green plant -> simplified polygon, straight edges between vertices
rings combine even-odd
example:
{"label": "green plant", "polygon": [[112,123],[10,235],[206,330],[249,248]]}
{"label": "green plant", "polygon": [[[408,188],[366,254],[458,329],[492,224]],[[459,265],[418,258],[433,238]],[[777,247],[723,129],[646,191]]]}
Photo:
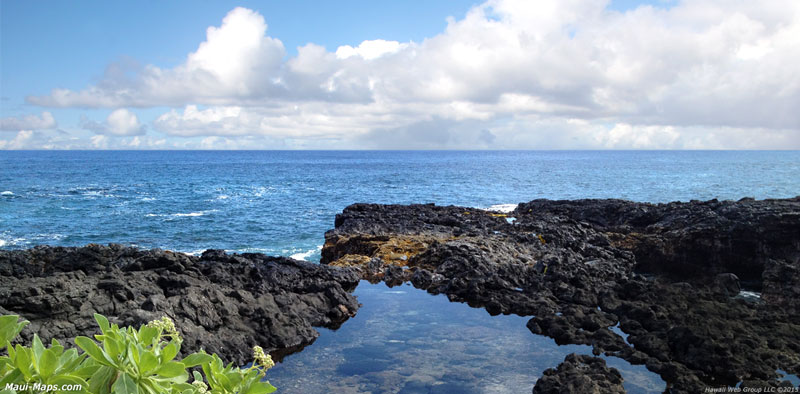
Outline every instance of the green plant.
{"label": "green plant", "polygon": [[[66,350],[58,341],[52,340],[48,349],[35,333],[31,347],[10,344],[28,323],[15,315],[0,316],[0,350],[7,349],[7,355],[0,357],[0,394],[22,393],[61,392],[100,394],[112,393],[133,394],[191,394],[198,393],[231,394],[264,394],[274,392],[275,388],[263,379],[267,370],[274,364],[259,346],[253,348],[255,361],[251,367],[243,369],[224,364],[217,355],[209,355],[202,351],[189,355],[181,360],[176,359],[182,340],[173,322],[165,317],[135,329],[131,327],[120,328],[101,315],[94,314],[102,333],[93,339],[81,335],[73,340],[82,353],[75,348]],[[192,371],[193,382],[189,383],[189,369],[199,367],[203,373]]]}

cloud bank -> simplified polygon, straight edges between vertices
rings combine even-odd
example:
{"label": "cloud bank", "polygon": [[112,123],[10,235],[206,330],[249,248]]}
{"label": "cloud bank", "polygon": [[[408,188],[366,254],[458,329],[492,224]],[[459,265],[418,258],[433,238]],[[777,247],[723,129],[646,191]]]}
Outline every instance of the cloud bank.
{"label": "cloud bank", "polygon": [[34,129],[53,129],[57,127],[56,120],[50,112],[43,112],[40,116],[32,115],[21,117],[8,117],[0,119],[0,131],[18,131]]}
{"label": "cloud bank", "polygon": [[[97,84],[78,91],[55,89],[48,95],[28,97],[28,103],[45,107],[116,108],[103,125],[86,123],[85,128],[107,135],[131,136],[144,132],[133,113],[123,108],[172,107],[153,121],[152,128],[172,138],[187,138],[244,147],[256,140],[291,147],[368,148],[611,148],[621,149],[770,148],[800,148],[800,1],[785,0],[767,2],[707,0],[684,1],[667,9],[644,6],[625,12],[610,11],[601,0],[491,0],[470,10],[462,19],[450,19],[444,32],[421,42],[400,42],[375,39],[330,50],[312,43],[299,48],[296,56],[289,57],[280,39],[270,37],[264,16],[245,8],[232,9],[217,27],[208,27],[205,41],[174,68],[144,67],[132,77],[110,72]],[[41,117],[3,120],[3,129],[22,130],[13,122],[47,124],[44,112]]]}

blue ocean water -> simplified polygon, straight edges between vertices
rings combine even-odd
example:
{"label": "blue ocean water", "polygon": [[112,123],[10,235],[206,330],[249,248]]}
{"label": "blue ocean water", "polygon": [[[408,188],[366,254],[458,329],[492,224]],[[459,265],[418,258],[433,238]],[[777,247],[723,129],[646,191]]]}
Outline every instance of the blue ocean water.
{"label": "blue ocean water", "polygon": [[212,248],[318,258],[324,232],[332,227],[334,215],[353,202],[452,204],[479,207],[526,201],[536,198],[570,199],[611,197],[654,202],[717,198],[721,199],[794,197],[800,193],[800,152],[660,151],[542,151],[453,151],[431,152],[407,151],[235,151],[54,151],[0,151],[0,248],[24,248],[39,244],[74,245],[115,242],[189,252]]}
{"label": "blue ocean water", "polygon": [[[196,253],[211,247],[235,252],[252,251],[318,261],[325,231],[332,228],[335,214],[354,202],[451,204],[484,208],[534,199],[617,198],[651,202],[699,199],[782,198],[800,195],[800,151],[543,151],[335,151],[12,151],[0,153],[0,248],[17,249],[43,244],[68,246],[110,242]],[[484,311],[434,297],[404,285],[399,291],[364,283],[355,291],[364,307],[336,332],[324,330],[321,339],[300,353],[287,357],[273,372],[273,382],[287,392],[397,392],[528,392],[544,368],[556,366],[569,352],[589,353],[588,347],[560,347],[548,338],[535,336],[525,329],[526,318],[514,316],[491,317]],[[662,392],[665,383],[643,368],[610,358],[608,362],[622,371],[629,392]]]}

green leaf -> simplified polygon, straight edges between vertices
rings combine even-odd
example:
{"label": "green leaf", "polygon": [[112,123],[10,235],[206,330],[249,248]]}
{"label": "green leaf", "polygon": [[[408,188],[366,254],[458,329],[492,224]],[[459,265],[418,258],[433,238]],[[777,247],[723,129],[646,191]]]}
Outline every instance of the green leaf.
{"label": "green leaf", "polygon": [[42,378],[46,379],[53,375],[58,364],[58,360],[53,349],[46,349],[42,354],[38,364],[39,373]]}
{"label": "green leaf", "polygon": [[45,349],[41,340],[36,333],[34,335],[32,344],[33,356],[33,360],[34,366],[38,371],[38,362],[42,355]]}
{"label": "green leaf", "polygon": [[18,323],[19,317],[18,315],[2,315],[0,318],[0,349],[6,347],[8,343],[12,341],[29,322],[25,321]]}
{"label": "green leaf", "polygon": [[113,383],[112,389],[115,394],[139,394],[139,390],[135,381],[131,376],[126,373],[122,373],[118,378],[114,384]]}
{"label": "green leaf", "polygon": [[267,394],[276,391],[276,388],[268,382],[260,382],[256,381],[251,384],[247,390],[241,394]]}
{"label": "green leaf", "polygon": [[140,363],[140,346],[134,341],[132,341],[128,343],[128,357],[132,360],[134,364],[139,365]]}
{"label": "green leaf", "polygon": [[109,321],[102,315],[96,313],[95,312],[94,317],[98,324],[103,334],[107,334],[110,328]]}
{"label": "green leaf", "polygon": [[104,368],[108,368],[101,365],[88,365],[86,366],[82,366],[72,373],[75,375],[82,378],[87,379],[93,376],[99,369]]}
{"label": "green leaf", "polygon": [[87,337],[82,336],[78,336],[74,340],[77,346],[86,352],[90,357],[96,361],[101,364],[110,366],[115,365],[103,351],[99,347],[94,341]]}
{"label": "green leaf", "polygon": [[177,354],[179,350],[177,344],[172,340],[168,345],[163,348],[161,354],[161,362],[164,363],[168,362],[174,359]]}
{"label": "green leaf", "polygon": [[197,352],[199,353],[194,353],[182,359],[181,362],[188,368],[196,366],[205,363],[209,363],[213,361],[213,357],[207,354]]}
{"label": "green leaf", "polygon": [[16,345],[16,353],[15,364],[17,367],[25,377],[26,379],[30,380],[32,376],[31,366],[32,366],[31,356],[30,354],[31,350],[23,347],[20,345]]}
{"label": "green leaf", "polygon": [[140,391],[144,391],[145,394],[161,394],[166,392],[163,387],[154,380],[148,377],[149,378],[144,378],[139,381],[139,387]]}
{"label": "green leaf", "polygon": [[[213,363],[206,364],[201,364],[201,368],[208,382],[208,384],[212,389],[216,389],[219,385],[219,384],[214,377],[214,373],[211,371],[214,371]],[[203,380],[201,379],[195,379],[198,380]]]}
{"label": "green leaf", "polygon": [[106,336],[103,341],[103,348],[105,352],[111,359],[111,360],[118,361],[120,355],[122,351],[120,348],[120,344],[113,338],[109,336]]}
{"label": "green leaf", "polygon": [[101,366],[88,380],[89,386],[88,391],[97,394],[106,394],[110,393],[112,379],[116,376],[117,372],[114,368],[107,366]]}
{"label": "green leaf", "polygon": [[163,377],[170,378],[177,377],[183,374],[186,374],[186,368],[183,363],[178,362],[170,361],[160,367],[156,372],[156,374]]}
{"label": "green leaf", "polygon": [[226,391],[231,392],[229,391],[233,391],[233,386],[231,383],[230,379],[224,374],[216,374],[215,377],[220,386]]}
{"label": "green leaf", "polygon": [[[243,378],[242,374],[238,372],[238,367],[237,369],[227,373],[226,375],[230,383],[228,387],[229,387],[230,391],[235,391],[234,388],[239,387],[242,382]],[[251,371],[254,372],[256,371]]]}
{"label": "green leaf", "polygon": [[24,383],[23,379],[23,375],[19,368],[15,368],[14,370],[6,374],[0,381],[0,387],[5,388],[5,385],[9,383]]}
{"label": "green leaf", "polygon": [[62,354],[59,360],[59,367],[57,372],[66,371],[74,371],[88,355],[84,354],[78,355],[77,349],[72,348],[68,350]]}
{"label": "green leaf", "polygon": [[159,361],[157,357],[153,353],[149,351],[144,351],[141,355],[139,366],[140,373],[143,375],[147,374],[152,371],[156,369],[159,365]]}
{"label": "green leaf", "polygon": [[139,329],[139,339],[140,343],[146,346],[151,346],[158,335],[158,329],[144,325]]}

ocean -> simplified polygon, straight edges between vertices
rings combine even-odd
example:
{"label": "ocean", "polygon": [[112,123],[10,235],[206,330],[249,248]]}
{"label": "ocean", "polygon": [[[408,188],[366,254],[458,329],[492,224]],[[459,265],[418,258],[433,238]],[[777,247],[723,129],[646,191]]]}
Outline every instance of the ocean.
{"label": "ocean", "polygon": [[[325,231],[333,227],[334,216],[348,205],[357,202],[386,203],[431,203],[482,208],[498,207],[536,199],[618,198],[648,202],[751,198],[782,198],[800,196],[800,152],[792,151],[8,151],[0,153],[0,248],[17,249],[43,244],[76,246],[91,243],[115,243],[193,253],[213,248],[236,252],[259,252],[318,262]],[[301,352],[289,356],[269,374],[272,383],[288,392],[324,392],[331,388],[343,392],[529,392],[544,368],[556,366],[568,352],[590,352],[587,346],[557,346],[551,339],[535,336],[525,329],[526,318],[517,316],[489,316],[485,311],[447,302],[446,297],[432,296],[407,286],[395,288],[364,283],[355,291],[364,307],[337,331],[323,330],[319,340]],[[663,380],[641,368],[610,357],[609,363],[621,369],[630,392],[661,392],[664,387]]]}

